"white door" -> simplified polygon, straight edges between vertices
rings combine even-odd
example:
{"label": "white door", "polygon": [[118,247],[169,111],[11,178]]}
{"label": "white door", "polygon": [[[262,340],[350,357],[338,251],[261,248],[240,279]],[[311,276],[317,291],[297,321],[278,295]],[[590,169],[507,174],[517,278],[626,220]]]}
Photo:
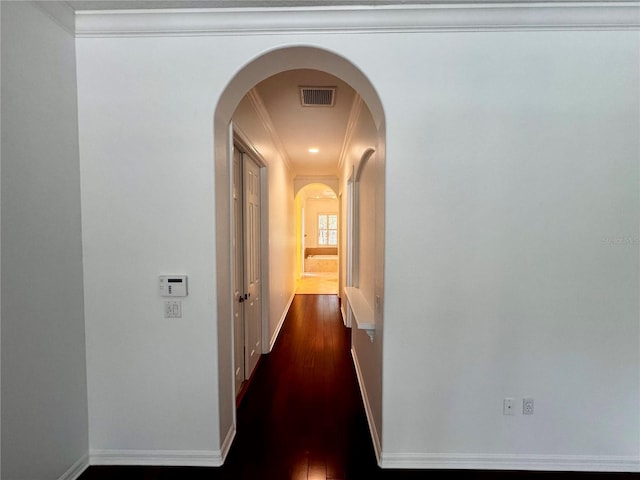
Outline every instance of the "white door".
{"label": "white door", "polygon": [[233,187],[232,194],[234,230],[232,244],[232,253],[234,260],[234,282],[233,286],[234,296],[233,309],[234,331],[234,357],[235,391],[237,397],[245,377],[245,351],[244,306],[244,244],[242,170],[242,154],[234,145],[233,158]]}
{"label": "white door", "polygon": [[260,169],[256,163],[236,145],[234,145],[233,166],[233,188],[232,195],[234,222],[233,249],[235,273],[234,278],[234,305],[233,309],[234,327],[234,357],[235,391],[238,395],[243,382],[249,378],[255,367],[262,351],[261,284],[261,258],[260,251],[261,229],[260,220],[261,216],[260,203]]}
{"label": "white door", "polygon": [[260,248],[261,228],[260,221],[261,217],[260,204],[260,170],[258,166],[247,154],[243,155],[244,185],[245,265],[245,293],[247,297],[244,303],[245,315],[245,333],[246,337],[245,348],[246,379],[248,378],[254,369],[261,354],[262,325],[261,318],[261,255]]}

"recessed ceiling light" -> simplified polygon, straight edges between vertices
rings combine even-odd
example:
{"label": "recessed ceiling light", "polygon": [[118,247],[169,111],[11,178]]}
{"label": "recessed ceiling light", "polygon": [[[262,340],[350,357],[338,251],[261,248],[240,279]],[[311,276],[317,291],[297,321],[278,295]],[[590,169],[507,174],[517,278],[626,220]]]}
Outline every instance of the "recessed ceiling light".
{"label": "recessed ceiling light", "polygon": [[308,151],[310,153],[315,154],[319,152],[319,148],[313,147],[311,148],[309,148]]}

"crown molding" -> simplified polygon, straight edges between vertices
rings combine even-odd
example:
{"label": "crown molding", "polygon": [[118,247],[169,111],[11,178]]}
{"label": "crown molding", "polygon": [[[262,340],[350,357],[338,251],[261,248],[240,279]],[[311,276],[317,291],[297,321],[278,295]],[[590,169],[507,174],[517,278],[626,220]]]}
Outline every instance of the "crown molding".
{"label": "crown molding", "polygon": [[486,3],[372,6],[269,8],[167,9],[146,10],[76,11],[76,36],[81,37],[180,36],[308,34],[341,34],[470,31],[589,30],[640,30],[640,1],[624,2]]}
{"label": "crown molding", "polygon": [[256,113],[257,117],[260,121],[264,129],[267,131],[271,138],[274,145],[287,169],[291,172],[293,171],[292,164],[285,147],[270,116],[261,96],[255,88],[252,88],[247,95]]}
{"label": "crown molding", "polygon": [[75,36],[75,17],[73,9],[65,3],[60,1],[37,1],[33,4],[51,18],[51,19],[68,33]]}

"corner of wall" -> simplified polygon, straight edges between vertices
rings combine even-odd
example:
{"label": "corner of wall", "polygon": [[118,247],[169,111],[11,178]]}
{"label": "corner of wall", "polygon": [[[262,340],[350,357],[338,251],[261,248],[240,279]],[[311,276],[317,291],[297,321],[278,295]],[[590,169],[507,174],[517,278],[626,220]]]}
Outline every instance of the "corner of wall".
{"label": "corner of wall", "polygon": [[58,480],[77,480],[81,476],[84,471],[88,469],[90,465],[89,460],[89,453],[87,452],[70,467]]}

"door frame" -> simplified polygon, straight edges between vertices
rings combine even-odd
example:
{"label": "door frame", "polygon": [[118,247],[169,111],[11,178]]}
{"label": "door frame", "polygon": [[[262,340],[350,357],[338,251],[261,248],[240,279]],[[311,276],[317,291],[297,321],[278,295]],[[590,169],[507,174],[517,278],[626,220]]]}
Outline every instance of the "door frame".
{"label": "door frame", "polygon": [[[352,166],[351,172],[346,183],[346,217],[344,221],[345,225],[346,242],[345,255],[345,278],[344,287],[349,287],[354,286],[354,262],[354,256],[357,252],[355,250],[356,238],[354,238],[356,222],[354,216],[354,175]],[[352,312],[345,299],[342,303],[343,307],[343,322],[347,328],[351,328],[352,324]],[[340,292],[342,298],[344,298],[344,291],[343,288]]]}
{"label": "door frame", "polygon": [[[258,165],[260,173],[260,248],[261,252],[260,259],[260,284],[261,306],[260,314],[261,318],[261,354],[269,353],[269,328],[270,294],[269,281],[268,228],[269,222],[268,209],[268,172],[267,163],[257,150],[253,146],[247,135],[231,121],[228,142],[229,160],[230,204],[231,208],[229,230],[231,246],[232,244],[236,226],[233,211],[233,180],[234,176],[233,159],[233,152],[236,144]],[[231,306],[235,301],[234,288],[236,272],[234,266],[235,258],[229,258],[232,266],[229,281],[229,287]],[[233,307],[230,316],[232,336],[234,333]],[[235,359],[235,341],[231,341],[232,359]],[[235,369],[231,368],[232,374],[233,386],[235,383]],[[243,249],[245,248],[243,241]]]}

